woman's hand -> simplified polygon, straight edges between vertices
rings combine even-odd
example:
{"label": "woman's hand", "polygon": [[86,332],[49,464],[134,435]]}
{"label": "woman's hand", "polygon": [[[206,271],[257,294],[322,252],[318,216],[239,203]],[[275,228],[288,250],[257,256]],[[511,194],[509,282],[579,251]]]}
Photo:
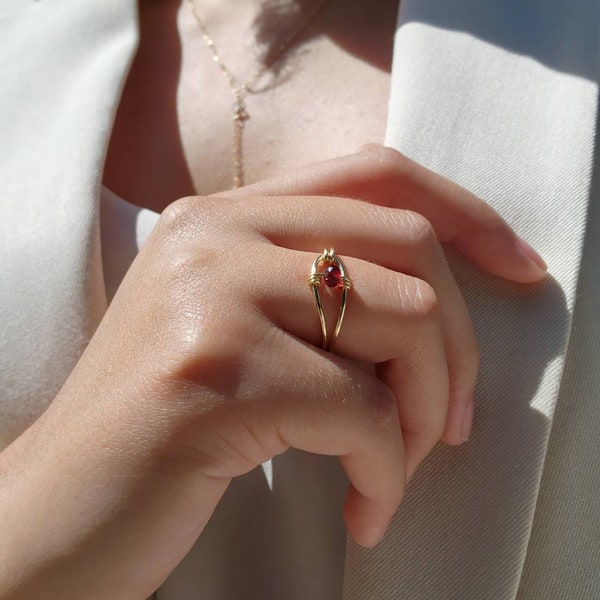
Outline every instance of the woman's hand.
{"label": "woman's hand", "polygon": [[[444,325],[444,335],[450,382],[449,403],[445,428],[440,440],[449,444],[460,444],[468,437],[469,419],[466,414],[474,390],[478,364],[478,358],[472,327],[459,292],[451,278],[438,277],[428,266],[436,262],[428,260],[432,250],[426,238],[436,236],[440,242],[450,242],[483,270],[512,281],[524,283],[536,282],[545,276],[546,266],[543,260],[523,239],[519,238],[493,209],[462,187],[414,162],[393,149],[370,143],[357,153],[308,166],[291,174],[275,178],[219,195],[238,196],[332,196],[359,199],[373,204],[414,211],[425,217],[428,223],[418,219],[416,237],[422,236],[427,251],[412,253],[409,257],[398,249],[387,267],[420,277],[432,285],[438,297]],[[413,440],[407,424],[402,424],[407,454],[408,480],[426,453],[427,443],[420,450],[418,440]],[[369,259],[360,249],[344,246],[342,251]]]}
{"label": "woman's hand", "polygon": [[[364,152],[311,167],[297,175],[223,196],[184,198],[168,208],[132,266],[95,335],[58,397],[40,419],[0,456],[3,535],[0,546],[0,598],[145,598],[165,580],[201,532],[231,480],[290,447],[339,457],[351,483],[342,512],[350,533],[359,544],[374,546],[403,498],[407,479],[439,440],[460,444],[462,419],[473,393],[479,358],[469,314],[437,240],[451,241],[486,270],[519,281],[534,281],[544,275],[522,252],[515,235],[495,212],[469,193],[390,150],[371,148]],[[333,354],[322,351],[320,326],[307,279],[313,259],[326,247],[335,247],[353,282],[344,323]],[[323,292],[328,323],[334,323],[340,297]],[[361,362],[377,365],[375,374]]]}

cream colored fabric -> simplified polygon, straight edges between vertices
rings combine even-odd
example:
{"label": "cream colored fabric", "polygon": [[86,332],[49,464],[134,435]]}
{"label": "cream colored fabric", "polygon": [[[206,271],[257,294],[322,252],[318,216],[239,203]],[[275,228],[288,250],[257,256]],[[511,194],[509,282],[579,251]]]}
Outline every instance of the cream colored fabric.
{"label": "cream colored fabric", "polygon": [[[452,264],[471,309],[482,351],[482,367],[476,395],[476,414],[472,439],[459,450],[440,445],[417,475],[385,541],[372,552],[348,543],[344,600],[453,598],[486,599],[591,599],[600,597],[600,513],[598,491],[600,480],[600,456],[597,436],[600,431],[600,387],[598,353],[585,333],[595,319],[590,306],[599,306],[598,246],[589,241],[580,284],[586,295],[575,299],[585,230],[590,239],[600,236],[599,223],[588,218],[597,99],[599,7],[594,3],[413,0],[403,0],[395,46],[394,81],[386,142],[470,189],[494,206],[547,259],[553,279],[536,287],[519,287],[482,275],[452,254]],[[568,377],[563,377],[572,311],[577,310],[579,328],[571,342]],[[554,449],[545,465],[550,430]],[[543,495],[537,495],[543,472]]]}
{"label": "cream colored fabric", "polygon": [[[335,459],[291,451],[234,481],[194,549],[157,593],[158,600],[223,599],[494,599],[594,599],[600,597],[600,447],[600,391],[597,308],[600,294],[598,188],[591,188],[597,101],[599,8],[595,2],[488,0],[403,0],[399,12],[386,143],[471,189],[494,207],[547,258],[552,278],[537,287],[518,286],[481,274],[449,249],[448,255],[471,310],[483,352],[473,437],[460,449],[439,445],[418,472],[384,542],[372,552],[346,541],[340,510],[347,483]],[[127,205],[101,186],[104,156],[119,97],[138,39],[134,0],[106,0],[91,2],[5,0],[0,8],[0,408],[0,444],[6,445],[51,402],[99,322],[116,285],[156,217]]]}

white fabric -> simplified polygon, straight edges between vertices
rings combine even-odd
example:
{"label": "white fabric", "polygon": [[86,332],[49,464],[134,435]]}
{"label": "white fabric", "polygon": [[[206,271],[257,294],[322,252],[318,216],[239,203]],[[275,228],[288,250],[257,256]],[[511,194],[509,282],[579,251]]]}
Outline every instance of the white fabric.
{"label": "white fabric", "polygon": [[107,301],[110,303],[117,289],[139,250],[147,238],[159,217],[154,211],[143,209],[122,199],[108,188],[102,184],[100,200],[100,230],[103,270]]}
{"label": "white fabric", "polygon": [[[257,598],[373,600],[488,599],[594,599],[600,597],[600,514],[597,507],[600,484],[600,388],[597,309],[600,304],[600,219],[596,184],[592,187],[597,106],[599,5],[594,1],[440,0],[402,0],[396,36],[386,143],[471,189],[493,205],[547,260],[552,278],[538,286],[518,286],[484,275],[448,248],[451,264],[467,299],[482,347],[482,366],[477,395],[473,438],[461,448],[439,445],[418,472],[386,538],[375,551],[365,550],[346,540],[340,510],[347,483],[335,459],[291,451],[272,461],[272,481],[260,468],[234,481],[194,549],[157,592],[158,600]],[[106,0],[94,2],[4,0],[0,12],[0,310],[0,448],[10,442],[49,404],[88,341],[120,279],[157,217],[123,202],[101,186],[104,158],[118,100],[138,41],[135,0]]]}

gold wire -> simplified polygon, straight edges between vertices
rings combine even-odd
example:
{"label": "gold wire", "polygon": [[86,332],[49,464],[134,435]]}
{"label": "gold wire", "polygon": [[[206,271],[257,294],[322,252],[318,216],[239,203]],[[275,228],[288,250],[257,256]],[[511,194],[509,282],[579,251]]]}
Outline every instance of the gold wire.
{"label": "gold wire", "polygon": [[314,286],[313,289],[320,321],[322,336],[322,348],[326,350],[327,348],[327,330],[325,317],[318,289],[318,286]]}
{"label": "gold wire", "polygon": [[[352,285],[350,278],[347,277],[345,267],[342,261],[335,254],[335,250],[332,248],[328,249],[324,249],[322,254],[315,259],[311,268],[311,272],[308,278],[308,284],[313,289],[322,332],[322,348],[328,352],[332,351],[339,334],[345,314],[347,303],[347,294]],[[343,289],[337,321],[331,338],[328,341],[327,327],[323,307],[318,289],[324,277],[324,273],[317,272],[320,263],[328,264],[336,264],[340,270],[342,285]]]}

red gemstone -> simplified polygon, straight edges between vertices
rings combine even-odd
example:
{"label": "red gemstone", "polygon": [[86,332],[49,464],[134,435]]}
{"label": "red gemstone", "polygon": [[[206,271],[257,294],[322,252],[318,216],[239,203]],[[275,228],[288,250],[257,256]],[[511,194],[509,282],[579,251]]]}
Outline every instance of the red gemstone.
{"label": "red gemstone", "polygon": [[341,273],[339,267],[334,265],[330,265],[325,269],[324,274],[324,281],[328,287],[337,287],[342,284],[341,279]]}

